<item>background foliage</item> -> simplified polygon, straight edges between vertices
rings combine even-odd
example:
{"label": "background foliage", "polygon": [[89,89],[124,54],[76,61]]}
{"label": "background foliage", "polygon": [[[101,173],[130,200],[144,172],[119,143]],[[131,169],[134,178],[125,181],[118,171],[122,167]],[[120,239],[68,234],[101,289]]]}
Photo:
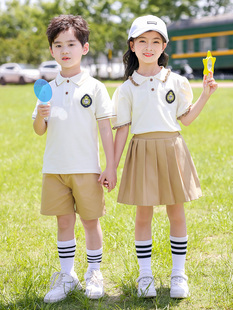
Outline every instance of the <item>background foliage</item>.
{"label": "background foliage", "polygon": [[50,55],[46,35],[46,29],[49,22],[53,17],[62,14],[68,14],[81,15],[86,19],[89,24],[91,32],[90,39],[90,55],[93,59],[97,58],[100,52],[107,54],[110,42],[113,50],[113,56],[117,56],[119,51],[124,51],[126,46],[127,34],[127,30],[135,17],[146,14],[153,14],[163,18],[167,22],[178,20],[179,18],[196,16],[211,15],[227,12],[233,8],[233,0],[207,0],[204,6],[200,6],[199,0],[123,0],[119,1],[113,0],[72,0],[68,1],[64,0],[20,0],[10,0],[6,2],[6,7],[0,11],[0,64],[7,62],[22,62],[34,64],[39,64],[43,61],[50,59]]}

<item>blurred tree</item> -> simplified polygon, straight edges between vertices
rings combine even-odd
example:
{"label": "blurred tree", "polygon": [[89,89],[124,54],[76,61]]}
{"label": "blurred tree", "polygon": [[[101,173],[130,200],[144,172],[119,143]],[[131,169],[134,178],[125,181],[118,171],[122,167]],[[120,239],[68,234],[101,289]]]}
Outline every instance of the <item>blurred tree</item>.
{"label": "blurred tree", "polygon": [[228,8],[232,8],[233,0],[206,0],[206,5],[203,5],[203,1],[199,0],[123,0],[120,1],[116,0],[50,0],[52,1],[40,0],[34,1],[28,0],[9,0],[6,4],[7,10],[0,11],[0,64],[6,62],[12,61],[39,64],[43,61],[51,58],[48,47],[46,33],[46,29],[49,22],[53,17],[62,14],[67,14],[82,15],[87,21],[91,30],[90,39],[90,54],[95,60],[102,51],[107,57],[110,45],[113,57],[118,55],[119,51],[123,52],[126,48],[127,32],[134,18],[147,14],[153,14],[163,18],[165,22],[173,21],[185,16],[188,17],[204,15],[217,14],[219,11],[226,12]]}

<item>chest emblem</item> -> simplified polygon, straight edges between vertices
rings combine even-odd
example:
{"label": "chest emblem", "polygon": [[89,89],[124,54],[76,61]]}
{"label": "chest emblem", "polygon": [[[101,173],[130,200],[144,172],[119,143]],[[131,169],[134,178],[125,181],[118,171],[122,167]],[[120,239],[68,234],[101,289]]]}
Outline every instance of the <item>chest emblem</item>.
{"label": "chest emblem", "polygon": [[92,101],[91,97],[87,94],[85,94],[81,99],[81,104],[84,108],[88,108],[90,105],[91,107]]}
{"label": "chest emblem", "polygon": [[166,100],[170,105],[173,101],[174,103],[175,98],[175,94],[174,94],[173,90],[169,90],[167,94],[166,95]]}

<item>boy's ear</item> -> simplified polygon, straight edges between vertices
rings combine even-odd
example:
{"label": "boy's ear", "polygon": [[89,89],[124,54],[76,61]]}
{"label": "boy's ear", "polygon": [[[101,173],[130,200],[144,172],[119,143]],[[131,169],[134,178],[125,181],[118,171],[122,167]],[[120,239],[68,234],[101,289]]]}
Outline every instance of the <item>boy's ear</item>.
{"label": "boy's ear", "polygon": [[134,42],[132,41],[128,42],[130,43],[130,47],[132,52],[135,52],[134,47]]}
{"label": "boy's ear", "polygon": [[83,47],[83,53],[81,54],[86,55],[88,53],[89,49],[89,44],[90,43],[86,42]]}
{"label": "boy's ear", "polygon": [[53,51],[51,47],[49,47],[50,52],[52,57],[54,57]]}

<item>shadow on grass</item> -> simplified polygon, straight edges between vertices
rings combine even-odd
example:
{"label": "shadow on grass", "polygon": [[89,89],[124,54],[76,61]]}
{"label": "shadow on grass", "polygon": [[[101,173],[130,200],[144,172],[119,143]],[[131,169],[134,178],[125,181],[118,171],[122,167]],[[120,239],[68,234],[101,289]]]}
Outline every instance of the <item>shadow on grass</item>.
{"label": "shadow on grass", "polygon": [[157,290],[157,296],[154,298],[138,298],[136,289],[132,290],[132,286],[127,289],[132,293],[128,294],[124,294],[111,295],[105,294],[105,296],[98,300],[91,300],[86,297],[83,291],[74,291],[68,295],[66,299],[57,303],[49,304],[44,303],[43,298],[32,294],[23,298],[4,304],[0,303],[0,310],[124,310],[143,309],[147,310],[158,309],[171,309],[179,304],[180,300],[170,298],[170,289],[162,287]]}

